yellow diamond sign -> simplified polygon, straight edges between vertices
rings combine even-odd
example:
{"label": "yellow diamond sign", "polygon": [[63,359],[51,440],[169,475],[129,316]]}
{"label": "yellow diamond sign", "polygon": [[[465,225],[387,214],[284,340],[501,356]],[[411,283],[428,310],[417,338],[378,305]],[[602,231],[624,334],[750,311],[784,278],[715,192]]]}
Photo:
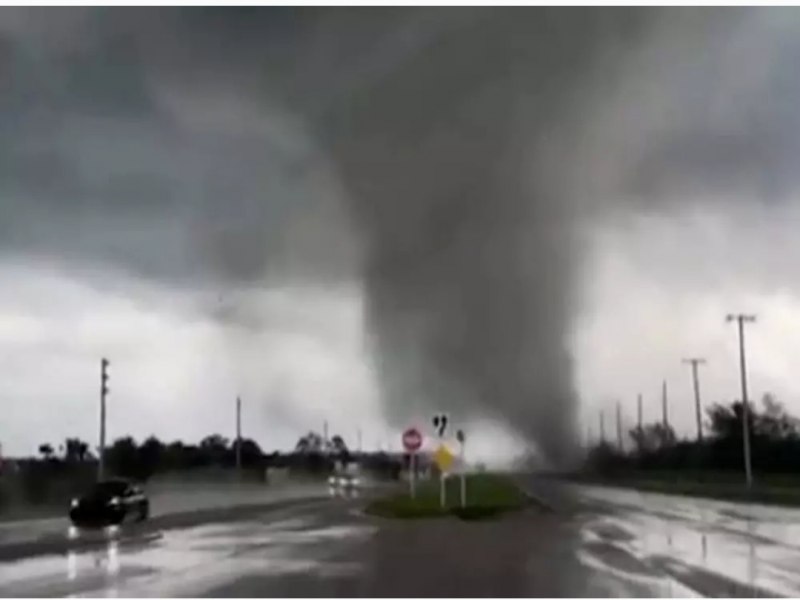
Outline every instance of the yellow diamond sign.
{"label": "yellow diamond sign", "polygon": [[449,471],[453,464],[455,457],[445,445],[441,444],[435,452],[433,458],[440,471],[445,472]]}

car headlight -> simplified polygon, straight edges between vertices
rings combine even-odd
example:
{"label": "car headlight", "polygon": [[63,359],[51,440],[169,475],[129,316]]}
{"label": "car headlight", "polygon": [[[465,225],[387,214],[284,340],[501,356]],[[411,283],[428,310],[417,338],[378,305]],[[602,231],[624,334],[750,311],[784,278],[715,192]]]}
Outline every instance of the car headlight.
{"label": "car headlight", "polygon": [[75,498],[74,497],[71,501],[71,508],[75,508],[78,507],[79,503],[79,499]]}
{"label": "car headlight", "polygon": [[120,505],[121,501],[119,497],[113,497],[108,501],[109,506],[116,506]]}
{"label": "car headlight", "polygon": [[336,485],[337,481],[335,477],[331,476],[328,480],[329,485],[334,486]]}

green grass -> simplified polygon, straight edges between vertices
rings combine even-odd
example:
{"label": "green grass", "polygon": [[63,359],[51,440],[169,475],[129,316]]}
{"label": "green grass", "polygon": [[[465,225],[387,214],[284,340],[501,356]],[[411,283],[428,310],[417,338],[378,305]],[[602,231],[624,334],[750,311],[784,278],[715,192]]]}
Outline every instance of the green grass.
{"label": "green grass", "polygon": [[737,473],[684,473],[669,471],[661,472],[649,472],[631,473],[609,477],[593,476],[581,476],[570,478],[578,482],[624,487],[646,492],[673,494],[739,502],[754,502],[766,504],[789,506],[800,506],[800,481],[796,476],[756,477],[752,489],[748,490],[744,484],[744,476]]}
{"label": "green grass", "polygon": [[509,511],[519,509],[530,503],[526,495],[506,476],[480,473],[467,475],[467,505],[462,509],[460,502],[460,476],[449,477],[446,483],[446,506],[442,509],[440,497],[440,484],[438,479],[418,482],[415,498],[411,498],[408,489],[373,501],[366,508],[367,513],[378,516],[405,519],[438,518],[452,515],[465,520],[476,520],[492,518]]}

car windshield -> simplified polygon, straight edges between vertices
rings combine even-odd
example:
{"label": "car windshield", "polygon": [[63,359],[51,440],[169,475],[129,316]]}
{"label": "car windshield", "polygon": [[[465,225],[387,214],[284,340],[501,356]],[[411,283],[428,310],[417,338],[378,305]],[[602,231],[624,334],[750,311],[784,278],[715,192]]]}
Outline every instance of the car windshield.
{"label": "car windshield", "polygon": [[95,485],[90,495],[96,497],[101,497],[122,496],[128,488],[128,484],[123,481],[104,481]]}

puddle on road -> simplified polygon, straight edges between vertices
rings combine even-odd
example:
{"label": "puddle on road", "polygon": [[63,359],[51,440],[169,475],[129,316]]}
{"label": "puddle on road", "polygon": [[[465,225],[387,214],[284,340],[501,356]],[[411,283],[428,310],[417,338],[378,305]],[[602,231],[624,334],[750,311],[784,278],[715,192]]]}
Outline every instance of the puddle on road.
{"label": "puddle on road", "polygon": [[[359,566],[352,564],[330,563],[331,551],[344,543],[357,543],[374,533],[374,527],[361,525],[321,526],[317,519],[295,519],[267,523],[255,521],[221,525],[210,525],[190,529],[165,532],[163,539],[151,548],[131,555],[123,554],[121,564],[154,570],[153,575],[115,582],[114,591],[124,596],[160,595],[198,595],[204,590],[248,575],[271,576],[312,571],[319,576],[332,576],[354,572]],[[105,596],[107,590],[98,593]]]}
{"label": "puddle on road", "polygon": [[326,527],[315,517],[305,519],[289,518],[269,522],[251,521],[209,525],[137,536],[120,529],[66,532],[75,539],[89,539],[103,544],[61,555],[40,556],[14,562],[0,563],[0,595],[5,596],[89,596],[196,595],[203,590],[248,574],[263,576],[312,571],[321,577],[353,572],[357,565],[330,562],[331,550],[345,543],[358,542],[375,532],[372,526],[338,524]]}
{"label": "puddle on road", "polygon": [[[695,519],[661,518],[663,507],[650,505],[592,518],[581,529],[582,548],[578,558],[593,568],[607,571],[617,577],[641,581],[641,577],[648,577],[655,594],[682,595],[693,593],[734,596],[775,595],[800,596],[800,577],[797,567],[800,561],[798,548],[781,543],[785,531],[774,537],[776,523],[762,523],[753,519],[734,521],[729,511],[724,517],[727,521],[724,527],[719,525],[720,511],[716,506],[710,512],[702,503],[694,508]],[[669,510],[673,517],[677,511]]]}

